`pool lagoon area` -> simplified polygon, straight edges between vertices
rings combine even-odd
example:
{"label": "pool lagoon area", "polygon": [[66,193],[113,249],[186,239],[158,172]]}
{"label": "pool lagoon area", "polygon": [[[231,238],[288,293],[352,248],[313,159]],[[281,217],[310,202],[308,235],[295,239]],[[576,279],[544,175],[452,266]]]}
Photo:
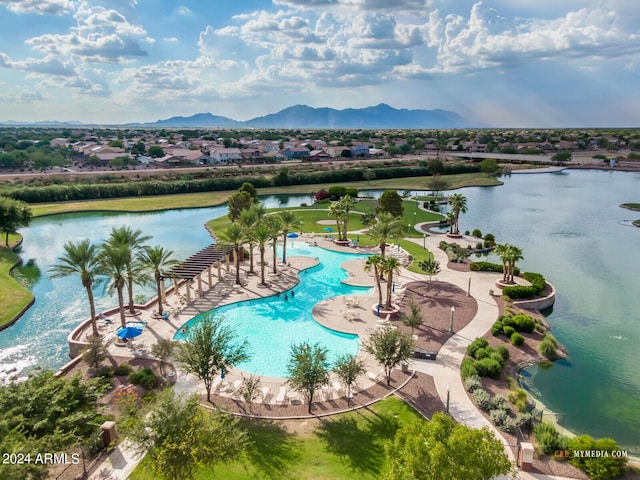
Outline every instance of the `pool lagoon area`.
{"label": "pool lagoon area", "polygon": [[[263,376],[283,378],[287,376],[287,365],[292,345],[304,342],[320,344],[328,349],[330,363],[341,354],[357,354],[360,348],[360,338],[356,335],[339,332],[324,327],[313,319],[312,310],[317,303],[332,297],[343,295],[367,294],[371,288],[350,286],[342,282],[349,274],[339,265],[348,260],[367,257],[367,255],[334,251],[308,245],[300,239],[287,246],[287,256],[306,256],[319,259],[319,264],[299,272],[300,281],[294,288],[281,294],[228,304],[211,310],[214,315],[220,315],[233,329],[239,340],[247,339],[252,357],[237,367],[244,371]],[[203,312],[190,320],[179,329],[173,339],[182,340],[188,335],[189,329],[210,312]]]}

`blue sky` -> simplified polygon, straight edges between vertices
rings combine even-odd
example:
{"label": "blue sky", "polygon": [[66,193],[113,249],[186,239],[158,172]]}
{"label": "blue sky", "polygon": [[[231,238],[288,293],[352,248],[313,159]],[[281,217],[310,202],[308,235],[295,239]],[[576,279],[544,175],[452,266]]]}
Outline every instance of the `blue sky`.
{"label": "blue sky", "polygon": [[100,123],[146,122],[178,115],[206,112],[243,120],[277,111],[295,104],[341,108],[370,106],[383,102],[398,108],[448,109],[485,125],[503,127],[640,126],[640,2],[636,0],[260,0],[211,1],[149,0],[0,0],[0,121],[73,120]]}

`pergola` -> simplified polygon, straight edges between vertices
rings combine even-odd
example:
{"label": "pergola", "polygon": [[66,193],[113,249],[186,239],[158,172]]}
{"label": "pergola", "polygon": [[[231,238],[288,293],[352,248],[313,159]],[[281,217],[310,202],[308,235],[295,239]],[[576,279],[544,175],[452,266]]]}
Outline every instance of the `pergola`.
{"label": "pergola", "polygon": [[174,292],[179,295],[179,290],[178,283],[180,279],[185,280],[186,288],[186,300],[188,304],[191,300],[190,286],[195,278],[197,282],[198,294],[202,296],[202,274],[206,271],[208,275],[208,285],[212,286],[212,268],[215,264],[217,268],[217,278],[220,279],[222,275],[221,268],[221,263],[224,259],[227,273],[229,270],[229,255],[233,248],[227,245],[213,244],[204,248],[188,258],[178,266],[171,269],[168,277],[173,278],[174,282]]}

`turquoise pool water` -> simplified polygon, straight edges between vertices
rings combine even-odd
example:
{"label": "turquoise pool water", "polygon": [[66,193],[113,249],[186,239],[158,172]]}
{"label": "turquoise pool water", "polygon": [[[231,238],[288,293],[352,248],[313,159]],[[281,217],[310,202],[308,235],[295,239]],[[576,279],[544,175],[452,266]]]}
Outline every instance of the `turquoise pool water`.
{"label": "turquoise pool water", "polygon": [[[341,333],[326,328],[317,323],[312,316],[312,309],[319,302],[333,296],[365,293],[369,288],[349,286],[341,282],[348,274],[339,266],[346,260],[366,257],[366,255],[350,254],[331,251],[308,245],[301,241],[294,241],[293,248],[290,243],[287,248],[287,256],[305,256],[318,257],[320,264],[300,273],[300,283],[293,289],[296,295],[285,302],[284,295],[268,297],[229,304],[212,310],[215,314],[222,315],[227,323],[232,326],[239,339],[247,339],[252,356],[250,360],[238,365],[238,368],[251,373],[273,377],[287,377],[286,365],[289,359],[291,346],[303,342],[318,343],[328,348],[330,362],[343,353],[357,354],[360,347],[359,336]],[[193,326],[201,320],[202,314],[188,321],[185,325]],[[180,328],[174,338],[182,341],[185,336]]]}

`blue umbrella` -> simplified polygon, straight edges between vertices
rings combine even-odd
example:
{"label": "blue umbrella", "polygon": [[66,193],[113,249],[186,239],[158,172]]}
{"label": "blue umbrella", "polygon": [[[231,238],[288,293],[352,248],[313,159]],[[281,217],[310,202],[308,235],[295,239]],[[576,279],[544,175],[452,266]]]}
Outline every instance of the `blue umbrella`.
{"label": "blue umbrella", "polygon": [[287,238],[296,238],[300,236],[296,233],[291,232],[293,233],[289,233],[285,236],[287,236]]}
{"label": "blue umbrella", "polygon": [[328,232],[332,232],[334,231],[333,228],[329,227],[325,227],[324,229],[323,227],[323,230]]}
{"label": "blue umbrella", "polygon": [[122,328],[122,327],[118,329],[116,333],[119,338],[123,339],[127,339],[134,338],[142,334],[142,330],[140,328],[132,327],[128,327]]}

